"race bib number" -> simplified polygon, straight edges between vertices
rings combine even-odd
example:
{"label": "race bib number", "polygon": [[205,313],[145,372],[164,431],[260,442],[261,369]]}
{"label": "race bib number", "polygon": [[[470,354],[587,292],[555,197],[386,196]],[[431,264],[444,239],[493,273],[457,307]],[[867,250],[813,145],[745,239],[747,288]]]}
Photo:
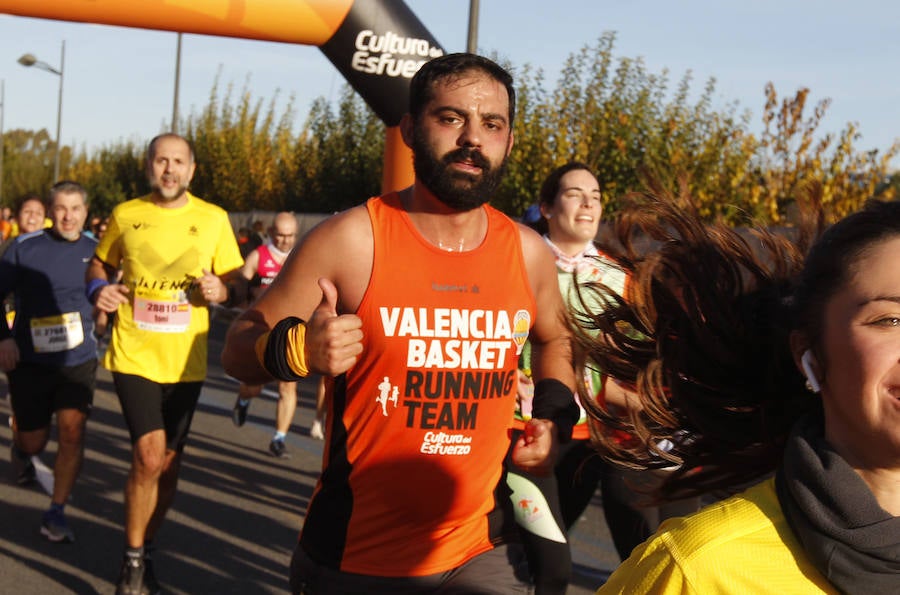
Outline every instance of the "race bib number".
{"label": "race bib number", "polygon": [[186,297],[178,300],[149,299],[136,296],[134,307],[134,319],[138,328],[152,332],[169,333],[181,333],[188,330],[191,318],[191,306]]}
{"label": "race bib number", "polygon": [[79,311],[52,316],[31,319],[30,326],[32,341],[35,353],[52,353],[70,350],[82,344],[84,340],[84,335],[81,317]]}

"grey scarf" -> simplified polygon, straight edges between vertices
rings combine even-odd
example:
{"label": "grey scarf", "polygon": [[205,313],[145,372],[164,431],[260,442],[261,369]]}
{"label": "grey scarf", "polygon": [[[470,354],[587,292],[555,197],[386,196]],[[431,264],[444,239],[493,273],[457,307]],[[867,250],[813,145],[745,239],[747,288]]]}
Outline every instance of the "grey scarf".
{"label": "grey scarf", "polygon": [[847,594],[883,595],[900,592],[900,517],[894,517],[881,508],[865,482],[825,440],[822,411],[809,415],[797,422],[787,443],[782,464],[776,475],[776,487],[778,498],[790,527],[798,538],[815,567],[838,589]]}

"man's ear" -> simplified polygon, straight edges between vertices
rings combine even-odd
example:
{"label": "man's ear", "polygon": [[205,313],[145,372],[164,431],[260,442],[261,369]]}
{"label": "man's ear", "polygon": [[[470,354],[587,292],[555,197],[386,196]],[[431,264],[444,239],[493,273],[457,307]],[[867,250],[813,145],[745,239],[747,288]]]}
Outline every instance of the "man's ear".
{"label": "man's ear", "polygon": [[414,131],[414,122],[412,116],[407,112],[402,117],[399,125],[402,139],[408,148],[412,149],[413,145]]}

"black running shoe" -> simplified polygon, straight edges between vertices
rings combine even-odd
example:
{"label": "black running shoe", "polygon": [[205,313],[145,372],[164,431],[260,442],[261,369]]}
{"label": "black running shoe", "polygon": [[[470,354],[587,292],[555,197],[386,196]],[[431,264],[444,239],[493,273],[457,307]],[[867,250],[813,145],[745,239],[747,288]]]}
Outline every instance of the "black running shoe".
{"label": "black running shoe", "polygon": [[269,449],[270,453],[274,456],[278,458],[284,458],[288,456],[284,440],[278,440],[274,439],[270,442]]}
{"label": "black running shoe", "polygon": [[63,512],[54,510],[52,508],[43,514],[40,532],[50,541],[56,543],[73,543],[75,540],[74,533],[68,525],[66,518]]}
{"label": "black running shoe", "polygon": [[232,421],[235,426],[240,427],[244,425],[247,418],[249,406],[249,401],[244,405],[241,404],[241,399],[239,396],[235,402],[232,412]]}
{"label": "black running shoe", "polygon": [[117,584],[116,595],[153,595],[145,581],[145,566],[143,558],[133,558],[126,555],[123,564]]}
{"label": "black running shoe", "polygon": [[148,590],[150,595],[158,595],[161,591],[161,587],[155,575],[151,554],[145,550],[144,559],[144,574],[143,581]]}

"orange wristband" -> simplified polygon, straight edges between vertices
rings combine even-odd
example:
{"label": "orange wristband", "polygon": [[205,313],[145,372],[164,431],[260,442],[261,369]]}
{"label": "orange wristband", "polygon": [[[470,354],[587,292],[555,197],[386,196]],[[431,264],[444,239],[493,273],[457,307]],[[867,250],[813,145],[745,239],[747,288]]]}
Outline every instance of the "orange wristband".
{"label": "orange wristband", "polygon": [[299,376],[306,377],[309,373],[305,356],[305,335],[306,325],[301,323],[291,327],[287,332],[285,356],[288,364],[292,371]]}
{"label": "orange wristband", "polygon": [[266,365],[265,354],[270,333],[270,331],[267,331],[258,338],[255,343],[254,350],[257,357],[258,362],[266,369]]}
{"label": "orange wristband", "polygon": [[309,372],[305,356],[305,324],[301,319],[292,317],[281,321],[270,331],[266,332],[257,339],[254,346],[254,350],[258,360],[270,375],[277,379],[287,381],[293,381],[307,376]]}

